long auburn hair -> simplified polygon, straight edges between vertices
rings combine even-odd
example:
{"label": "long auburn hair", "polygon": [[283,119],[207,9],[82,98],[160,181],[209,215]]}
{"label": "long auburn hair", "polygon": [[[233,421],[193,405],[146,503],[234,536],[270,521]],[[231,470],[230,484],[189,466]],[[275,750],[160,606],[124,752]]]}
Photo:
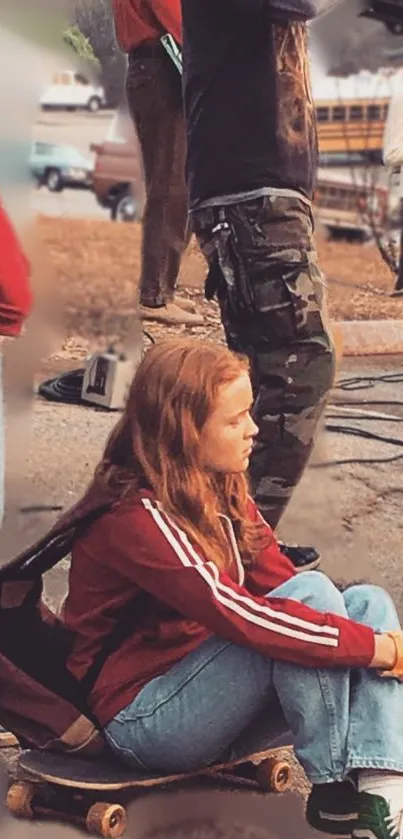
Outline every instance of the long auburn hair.
{"label": "long auburn hair", "polygon": [[137,369],[132,382],[124,412],[109,437],[102,459],[95,472],[94,482],[116,500],[130,499],[142,486],[150,486],[163,508],[200,548],[208,559],[214,561],[219,568],[227,568],[231,562],[231,552],[217,513],[225,514],[232,519],[242,560],[247,566],[266,541],[270,541],[270,532],[264,525],[251,522],[247,515],[248,485],[245,474],[211,474],[202,467],[200,457],[200,438],[204,425],[214,409],[219,389],[250,370],[248,360],[233,353],[224,347],[205,340],[201,341],[190,338],[164,339],[148,350]]}

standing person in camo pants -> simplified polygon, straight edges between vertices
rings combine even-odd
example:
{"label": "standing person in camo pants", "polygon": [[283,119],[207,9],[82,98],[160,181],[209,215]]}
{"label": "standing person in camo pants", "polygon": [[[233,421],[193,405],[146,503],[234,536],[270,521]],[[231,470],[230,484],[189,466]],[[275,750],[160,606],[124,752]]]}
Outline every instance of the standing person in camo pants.
{"label": "standing person in camo pants", "polygon": [[[335,370],[334,349],[327,322],[325,292],[313,239],[312,201],[317,165],[316,119],[309,77],[306,18],[314,15],[310,2],[288,0],[297,10],[281,14],[282,0],[234,0],[230,8],[216,0],[182,0],[184,97],[188,139],[187,175],[193,228],[209,266],[205,296],[218,298],[228,346],[234,351],[247,354],[251,361],[255,399],[254,418],[260,430],[250,464],[251,484],[259,509],[272,528],[276,528],[307,463]],[[318,564],[318,555],[314,548],[283,547],[298,568],[303,571]]]}
{"label": "standing person in camo pants", "polygon": [[126,81],[126,92],[129,111],[137,133],[142,152],[146,195],[146,202],[143,217],[142,259],[140,281],[140,318],[175,325],[197,326],[203,324],[203,319],[188,300],[175,295],[181,259],[189,239],[187,190],[185,178],[186,137],[181,88],[181,76],[161,43],[161,37],[169,32],[181,44],[181,17],[180,0],[112,0],[117,40],[121,48],[128,56],[128,67]]}

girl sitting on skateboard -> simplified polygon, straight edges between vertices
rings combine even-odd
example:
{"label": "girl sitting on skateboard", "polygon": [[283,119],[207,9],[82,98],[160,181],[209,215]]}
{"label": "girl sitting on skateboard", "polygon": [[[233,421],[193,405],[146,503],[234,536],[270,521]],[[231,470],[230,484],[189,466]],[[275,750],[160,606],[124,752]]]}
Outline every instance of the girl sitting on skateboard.
{"label": "girl sitting on skateboard", "polygon": [[353,585],[342,594],[322,572],[297,572],[281,551],[249,495],[245,474],[257,428],[251,416],[252,394],[247,361],[221,346],[192,339],[163,340],[148,351],[134,376],[125,410],[111,434],[88,493],[109,498],[113,505],[78,538],[73,549],[69,593],[65,606],[65,623],[76,635],[68,665],[75,676],[91,684],[90,704],[113,750],[134,767],[156,773],[187,772],[216,762],[230,761],[270,746],[274,735],[291,730],[297,756],[313,786],[306,814],[311,824],[327,832],[379,839],[403,838],[403,684],[403,636],[393,602],[385,591],[372,585]]}

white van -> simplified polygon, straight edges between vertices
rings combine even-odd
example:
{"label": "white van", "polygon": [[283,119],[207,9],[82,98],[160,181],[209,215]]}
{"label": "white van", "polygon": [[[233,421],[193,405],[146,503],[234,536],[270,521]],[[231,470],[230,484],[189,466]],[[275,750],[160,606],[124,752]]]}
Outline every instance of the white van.
{"label": "white van", "polygon": [[40,108],[80,109],[86,109],[92,113],[97,112],[105,103],[105,94],[102,87],[96,86],[89,82],[87,78],[80,73],[70,70],[66,70],[55,74],[49,87],[44,92],[40,100]]}

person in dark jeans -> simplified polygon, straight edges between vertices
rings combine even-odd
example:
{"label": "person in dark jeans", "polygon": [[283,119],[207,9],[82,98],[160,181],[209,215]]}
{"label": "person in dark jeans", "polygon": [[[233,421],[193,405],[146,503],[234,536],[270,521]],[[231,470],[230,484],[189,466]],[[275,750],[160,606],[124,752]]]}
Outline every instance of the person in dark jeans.
{"label": "person in dark jeans", "polygon": [[[255,401],[254,418],[260,430],[249,468],[254,497],[261,512],[272,528],[276,528],[311,453],[314,437],[335,372],[334,348],[327,321],[325,292],[313,240],[312,200],[317,164],[317,141],[315,111],[312,99],[308,67],[306,23],[293,11],[291,21],[276,13],[277,3],[235,0],[229,16],[227,6],[212,0],[182,0],[183,34],[183,81],[188,150],[187,175],[193,229],[210,267],[206,283],[206,297],[218,297],[228,347],[249,356],[252,366]],[[283,551],[303,570],[318,565],[318,554],[314,548],[283,547]],[[292,2],[294,8],[304,3]]]}
{"label": "person in dark jeans", "polygon": [[187,189],[185,180],[186,134],[183,110],[180,74],[161,43],[160,38],[169,31],[180,44],[181,36],[181,21],[180,0],[113,0],[116,35],[121,49],[128,54],[128,67],[126,81],[126,94],[129,111],[137,133],[142,153],[145,183],[146,201],[143,218],[142,263],[139,285],[140,293],[140,314],[142,318],[172,324],[195,326],[203,324],[203,320],[190,301],[175,296],[175,292],[182,255],[189,241]]}

